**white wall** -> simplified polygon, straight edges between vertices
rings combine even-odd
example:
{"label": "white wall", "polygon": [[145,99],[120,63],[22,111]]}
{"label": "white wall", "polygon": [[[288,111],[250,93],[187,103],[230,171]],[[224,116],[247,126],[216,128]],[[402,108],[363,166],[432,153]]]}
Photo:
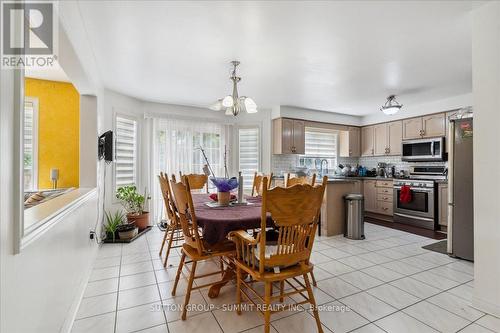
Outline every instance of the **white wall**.
{"label": "white wall", "polygon": [[330,112],[324,111],[301,108],[292,106],[282,106],[273,107],[272,114],[272,118],[284,117],[300,119],[321,122],[340,124],[346,125],[361,126],[361,117],[344,114]]}
{"label": "white wall", "polygon": [[474,305],[484,311],[500,316],[500,286],[498,282],[500,274],[500,197],[493,192],[500,187],[500,178],[486,175],[498,175],[500,171],[500,147],[499,143],[500,105],[500,2],[494,1],[486,4],[474,11],[473,15],[472,52],[474,107],[474,257],[475,261],[474,272]]}
{"label": "white wall", "polygon": [[[2,185],[0,204],[0,331],[11,333],[51,333],[69,330],[72,321],[98,249],[97,243],[89,239],[89,230],[94,228],[98,211],[98,199],[96,194],[68,215],[52,225],[49,230],[22,250],[20,254],[14,254],[14,235],[15,219],[13,190],[15,185],[13,160],[18,153],[14,151],[14,72],[2,70],[0,76],[0,157],[0,181]],[[93,58],[87,57],[84,62],[80,56],[88,55],[90,48],[84,35],[76,2],[65,2],[60,4],[59,11],[64,24],[60,25],[60,46],[59,63],[80,93],[97,95],[97,118],[102,114],[102,89],[97,78],[88,74],[99,72],[87,66]],[[95,130],[90,128],[88,133]]]}

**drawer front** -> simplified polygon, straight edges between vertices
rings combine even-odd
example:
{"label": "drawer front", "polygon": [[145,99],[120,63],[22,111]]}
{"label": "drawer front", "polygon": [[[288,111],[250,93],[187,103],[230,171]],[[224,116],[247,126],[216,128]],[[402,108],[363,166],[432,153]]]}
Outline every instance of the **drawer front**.
{"label": "drawer front", "polygon": [[383,194],[377,194],[377,201],[389,202],[392,203],[393,201],[393,197],[391,193],[391,195]]}
{"label": "drawer front", "polygon": [[393,203],[391,202],[377,201],[377,209],[378,213],[386,215],[393,215]]}
{"label": "drawer front", "polygon": [[393,183],[392,181],[378,180],[377,179],[376,186],[379,187],[391,188],[393,187]]}
{"label": "drawer front", "polygon": [[393,189],[391,188],[377,188],[377,194],[387,195],[391,195],[391,197],[393,193]]}

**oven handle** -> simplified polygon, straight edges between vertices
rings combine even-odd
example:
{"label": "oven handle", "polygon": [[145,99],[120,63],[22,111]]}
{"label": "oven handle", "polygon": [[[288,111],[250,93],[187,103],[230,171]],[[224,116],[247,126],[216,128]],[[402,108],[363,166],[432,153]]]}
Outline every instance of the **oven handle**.
{"label": "oven handle", "polygon": [[405,214],[399,213],[394,213],[394,215],[395,215],[408,218],[421,220],[430,222],[434,222],[434,219],[421,217],[416,216],[412,215]]}
{"label": "oven handle", "polygon": [[[414,188],[410,187],[410,190],[415,192],[426,193],[431,193],[435,190],[431,189],[427,190],[420,188]],[[401,186],[394,186],[396,187],[392,187],[396,190],[400,190],[401,188]]]}

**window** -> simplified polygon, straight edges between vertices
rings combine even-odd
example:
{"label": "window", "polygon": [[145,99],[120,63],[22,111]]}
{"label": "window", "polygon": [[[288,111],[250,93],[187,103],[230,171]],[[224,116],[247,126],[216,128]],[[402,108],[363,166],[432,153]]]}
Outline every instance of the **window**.
{"label": "window", "polygon": [[243,185],[244,189],[251,189],[252,187],[254,173],[259,170],[260,162],[260,151],[259,127],[254,128],[240,128],[238,132],[239,146],[239,171],[241,171],[244,180]]}
{"label": "window", "polygon": [[38,142],[38,100],[35,98],[26,97],[24,107],[24,128],[23,151],[23,164],[24,186],[24,191],[35,191],[38,187]]}
{"label": "window", "polygon": [[[152,167],[152,174],[157,176],[160,172],[164,172],[170,177],[174,173],[177,177],[180,171],[184,174],[193,173],[203,173],[202,168],[206,163],[200,148],[204,150],[213,171],[217,177],[224,176],[224,147],[231,131],[229,125],[201,121],[172,118],[152,118],[153,133],[152,142],[152,158],[150,162]],[[162,218],[164,205],[158,181],[155,176],[150,182],[152,211],[155,221]],[[215,188],[209,180],[209,190],[215,192]],[[231,163],[230,155],[227,163]]]}
{"label": "window", "polygon": [[336,165],[337,155],[337,142],[338,132],[329,129],[306,127],[305,130],[305,155],[300,158],[300,164],[311,169],[321,170],[320,161],[324,159],[328,160],[328,167],[331,168]]}
{"label": "window", "polygon": [[116,144],[115,149],[115,188],[130,185],[136,185],[137,165],[137,121],[131,118],[120,116],[116,116],[115,123]]}

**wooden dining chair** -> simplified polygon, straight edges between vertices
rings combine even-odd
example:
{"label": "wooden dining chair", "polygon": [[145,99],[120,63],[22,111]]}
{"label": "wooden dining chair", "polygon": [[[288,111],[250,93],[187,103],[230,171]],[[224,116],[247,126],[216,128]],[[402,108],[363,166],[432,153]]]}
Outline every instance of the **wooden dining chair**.
{"label": "wooden dining chair", "polygon": [[[267,214],[270,213],[278,231],[278,240],[272,245],[266,244],[266,232],[259,233],[256,239],[252,237],[243,230],[231,232],[230,236],[236,245],[236,255],[235,262],[237,273],[237,313],[241,315],[241,300],[242,294],[245,299],[257,306],[254,300],[256,295],[264,305],[262,313],[265,319],[265,332],[269,333],[271,314],[291,308],[293,304],[272,311],[270,306],[276,301],[283,302],[285,296],[300,295],[305,299],[296,304],[310,303],[317,324],[318,332],[323,332],[313,292],[308,275],[313,270],[313,266],[309,261],[314,242],[318,219],[326,185],[327,177],[323,177],[322,184],[314,186],[307,184],[302,184],[287,188],[278,187],[268,190],[268,178],[263,179],[264,188],[262,198],[261,230],[265,230],[267,222]],[[264,282],[265,291],[263,297],[252,287],[252,284],[242,277],[247,274],[256,282]],[[280,284],[280,293],[275,297],[272,293],[272,285],[277,282]],[[292,291],[285,292],[284,287],[285,282],[291,286]],[[305,283],[298,280],[301,275]],[[289,279],[296,283],[290,283]]]}
{"label": "wooden dining chair", "polygon": [[176,208],[173,199],[167,175],[160,171],[160,175],[158,177],[159,181],[167,217],[168,221],[167,227],[165,231],[164,236],[159,253],[160,258],[166,243],[167,243],[165,258],[163,262],[163,266],[166,267],[171,248],[177,248],[182,247],[183,238],[179,221],[178,216],[175,212]]}
{"label": "wooden dining chair", "polygon": [[[189,271],[189,276],[186,294],[181,319],[186,320],[187,308],[192,290],[200,289],[224,282],[224,280],[200,285],[193,287],[193,280],[219,274],[223,276],[231,276],[228,274],[224,274],[225,270],[232,269],[228,258],[234,257],[235,253],[235,247],[234,243],[227,239],[221,242],[214,244],[209,244],[201,237],[198,226],[192,198],[189,178],[184,176],[182,182],[176,182],[173,175],[173,179],[170,183],[179,220],[184,238],[184,243],[182,247],[182,254],[171,296],[175,296],[177,287],[181,273],[186,264],[191,263],[192,265]],[[221,270],[196,276],[196,267],[199,262],[217,259],[225,265],[221,265]],[[187,257],[190,261],[185,261]]]}
{"label": "wooden dining chair", "polygon": [[251,196],[258,196],[262,195],[262,193],[263,185],[262,187],[264,177],[268,177],[269,180],[268,189],[271,187],[271,182],[273,177],[273,173],[270,173],[269,177],[263,174],[260,174],[257,172],[255,172],[254,177],[252,188]]}
{"label": "wooden dining chair", "polygon": [[205,189],[207,194],[209,192],[208,187],[208,176],[204,174],[189,174],[183,175],[182,172],[179,172],[180,177],[181,181],[185,176],[188,179],[191,186],[191,190],[201,190]]}
{"label": "wooden dining chair", "polygon": [[285,187],[290,187],[297,184],[309,184],[313,186],[314,186],[316,179],[316,174],[314,173],[311,178],[305,177],[307,176],[297,177],[290,177],[290,173],[288,173],[285,182]]}

